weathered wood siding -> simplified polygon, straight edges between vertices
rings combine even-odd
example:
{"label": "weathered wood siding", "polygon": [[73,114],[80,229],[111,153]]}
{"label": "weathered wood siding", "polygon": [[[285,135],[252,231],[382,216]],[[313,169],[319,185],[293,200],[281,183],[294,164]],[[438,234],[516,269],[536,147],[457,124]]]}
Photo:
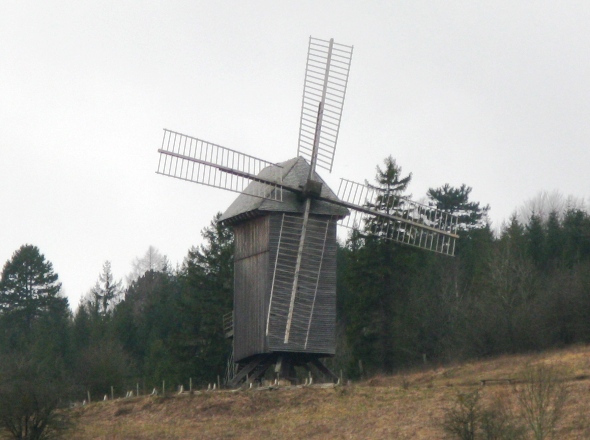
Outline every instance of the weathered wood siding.
{"label": "weathered wood siding", "polygon": [[266,293],[269,289],[267,273],[269,264],[269,216],[263,216],[234,226],[235,241],[234,274],[234,358],[236,362],[253,355],[265,352],[265,327]]}
{"label": "weathered wood siding", "polygon": [[[281,313],[274,313],[269,323],[268,350],[274,352],[299,352],[331,355],[335,353],[336,303],[336,221],[327,216],[312,215],[308,228],[308,233],[305,245],[301,271],[306,276],[300,276],[298,293],[295,300],[288,344],[284,342],[287,324],[288,308],[282,308]],[[272,280],[279,243],[282,214],[276,213],[271,216],[270,227],[270,250],[269,285],[272,286]],[[291,290],[273,292],[274,297],[271,304],[269,288],[266,301],[267,313],[269,305],[275,310],[277,303],[290,304]],[[322,255],[317,252],[318,243],[313,243],[312,237],[326,235],[325,247]],[[321,268],[319,278],[307,277],[319,268],[321,259]],[[295,270],[295,258],[292,258],[292,270]],[[276,297],[282,295],[283,299]]]}
{"label": "weathered wood siding", "polygon": [[[282,213],[272,214],[234,225],[235,244],[234,337],[234,358],[237,362],[253,355],[272,352],[295,352],[331,355],[335,353],[336,303],[336,221],[328,216],[312,216],[315,221],[309,223],[310,234],[326,237],[321,256],[312,247],[312,239],[307,240],[302,267],[303,272],[310,273],[322,266],[317,278],[300,277],[300,288],[295,303],[289,343],[284,342],[287,323],[288,306],[291,293],[290,289],[276,290],[271,304],[271,291],[281,231]],[[266,333],[269,306],[273,307],[273,313],[268,323],[268,337]],[[295,260],[289,266],[294,272]],[[282,308],[277,308],[277,304],[282,304]]]}

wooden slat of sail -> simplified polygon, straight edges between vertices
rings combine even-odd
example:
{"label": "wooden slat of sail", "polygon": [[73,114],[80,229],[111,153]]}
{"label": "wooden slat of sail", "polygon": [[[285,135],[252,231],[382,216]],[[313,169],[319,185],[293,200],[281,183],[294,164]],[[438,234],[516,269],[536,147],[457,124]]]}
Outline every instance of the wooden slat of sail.
{"label": "wooden slat of sail", "polygon": [[[335,150],[338,137],[350,66],[353,51],[353,47],[310,37],[303,92],[298,149],[298,155],[307,158],[311,163],[314,149],[314,141],[318,135],[317,165],[331,172],[333,163]],[[321,115],[317,115],[321,104]]]}
{"label": "wooden slat of sail", "polygon": [[[377,188],[342,179],[337,195],[342,205],[351,210],[351,214],[340,222],[341,226],[362,231],[371,234],[408,245],[452,256],[454,255],[455,243],[457,237],[457,217],[447,212],[409,200],[393,194],[386,195]],[[388,198],[387,208],[383,210],[378,210],[384,197]]]}
{"label": "wooden slat of sail", "polygon": [[[262,198],[282,201],[282,171],[280,166],[264,160],[248,155],[196,138],[165,129],[161,148],[158,150],[160,156],[157,173],[184,180]],[[252,182],[259,182],[259,185],[248,185]]]}
{"label": "wooden slat of sail", "polygon": [[292,288],[295,275],[294,268],[298,252],[302,224],[303,220],[301,216],[282,214],[280,218],[280,227],[278,231],[276,254],[274,256],[274,269],[267,315],[266,332],[269,349],[273,351],[288,351],[332,354],[334,350],[335,316],[335,279],[331,275],[335,268],[335,221],[329,218],[309,218],[308,223],[308,231],[303,250],[303,255],[297,291],[295,296],[289,338],[285,341],[289,311],[292,298]]}

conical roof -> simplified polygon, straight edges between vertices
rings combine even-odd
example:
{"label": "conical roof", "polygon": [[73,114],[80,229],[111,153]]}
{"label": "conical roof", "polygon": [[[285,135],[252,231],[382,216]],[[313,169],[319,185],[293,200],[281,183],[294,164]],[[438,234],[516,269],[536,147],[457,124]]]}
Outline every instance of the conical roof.
{"label": "conical roof", "polygon": [[[235,223],[270,212],[304,213],[305,203],[294,193],[283,189],[282,202],[270,199],[251,196],[246,193],[259,193],[258,188],[265,185],[258,182],[251,182],[243,193],[239,195],[221,217],[220,221],[229,224]],[[302,156],[278,164],[282,171],[282,181],[285,186],[296,188],[303,188],[309,174],[310,166]],[[311,203],[310,213],[315,214],[343,217],[349,214],[347,209],[341,206],[327,202],[313,199]],[[322,182],[321,197],[338,201],[337,196],[325,183],[318,174],[314,172],[314,180]],[[277,166],[271,166],[262,170],[258,175],[262,177],[270,176]]]}

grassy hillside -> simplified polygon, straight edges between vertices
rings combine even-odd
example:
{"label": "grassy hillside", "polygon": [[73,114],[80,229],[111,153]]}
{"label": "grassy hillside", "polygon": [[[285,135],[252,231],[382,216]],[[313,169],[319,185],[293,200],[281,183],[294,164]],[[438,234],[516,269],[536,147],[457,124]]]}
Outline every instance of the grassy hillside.
{"label": "grassy hillside", "polygon": [[283,387],[263,390],[198,392],[167,397],[141,397],[94,403],[85,407],[73,409],[75,426],[65,437],[77,439],[257,439],[265,438],[408,439],[438,439],[446,437],[441,425],[448,410],[455,405],[458,393],[479,390],[483,403],[501,400],[504,405],[518,411],[515,387],[522,387],[524,383],[518,380],[526,367],[540,364],[558,366],[564,371],[569,392],[564,414],[558,425],[558,439],[590,439],[590,421],[587,415],[590,408],[590,347],[585,346],[535,355],[507,356],[493,359],[374,378],[354,384],[329,388],[313,387]]}

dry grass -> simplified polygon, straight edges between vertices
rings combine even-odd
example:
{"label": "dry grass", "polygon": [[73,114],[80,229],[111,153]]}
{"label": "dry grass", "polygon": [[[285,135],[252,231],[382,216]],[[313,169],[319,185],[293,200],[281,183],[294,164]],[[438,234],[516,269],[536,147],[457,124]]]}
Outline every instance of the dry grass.
{"label": "dry grass", "polygon": [[[168,397],[144,397],[101,402],[72,410],[76,417],[76,427],[66,434],[69,439],[255,439],[275,437],[284,439],[297,438],[362,439],[437,439],[444,438],[441,422],[447,409],[452,406],[456,393],[479,389],[483,399],[490,402],[501,397],[510,405],[518,405],[513,395],[514,384],[504,379],[517,379],[525,366],[539,363],[558,364],[567,370],[571,397],[566,406],[566,414],[558,428],[558,439],[590,439],[590,423],[586,417],[590,403],[590,346],[533,355],[505,356],[493,359],[389,376],[379,376],[362,383],[333,388],[283,388],[271,390],[223,391]],[[485,386],[480,385],[482,380],[487,381]]]}

